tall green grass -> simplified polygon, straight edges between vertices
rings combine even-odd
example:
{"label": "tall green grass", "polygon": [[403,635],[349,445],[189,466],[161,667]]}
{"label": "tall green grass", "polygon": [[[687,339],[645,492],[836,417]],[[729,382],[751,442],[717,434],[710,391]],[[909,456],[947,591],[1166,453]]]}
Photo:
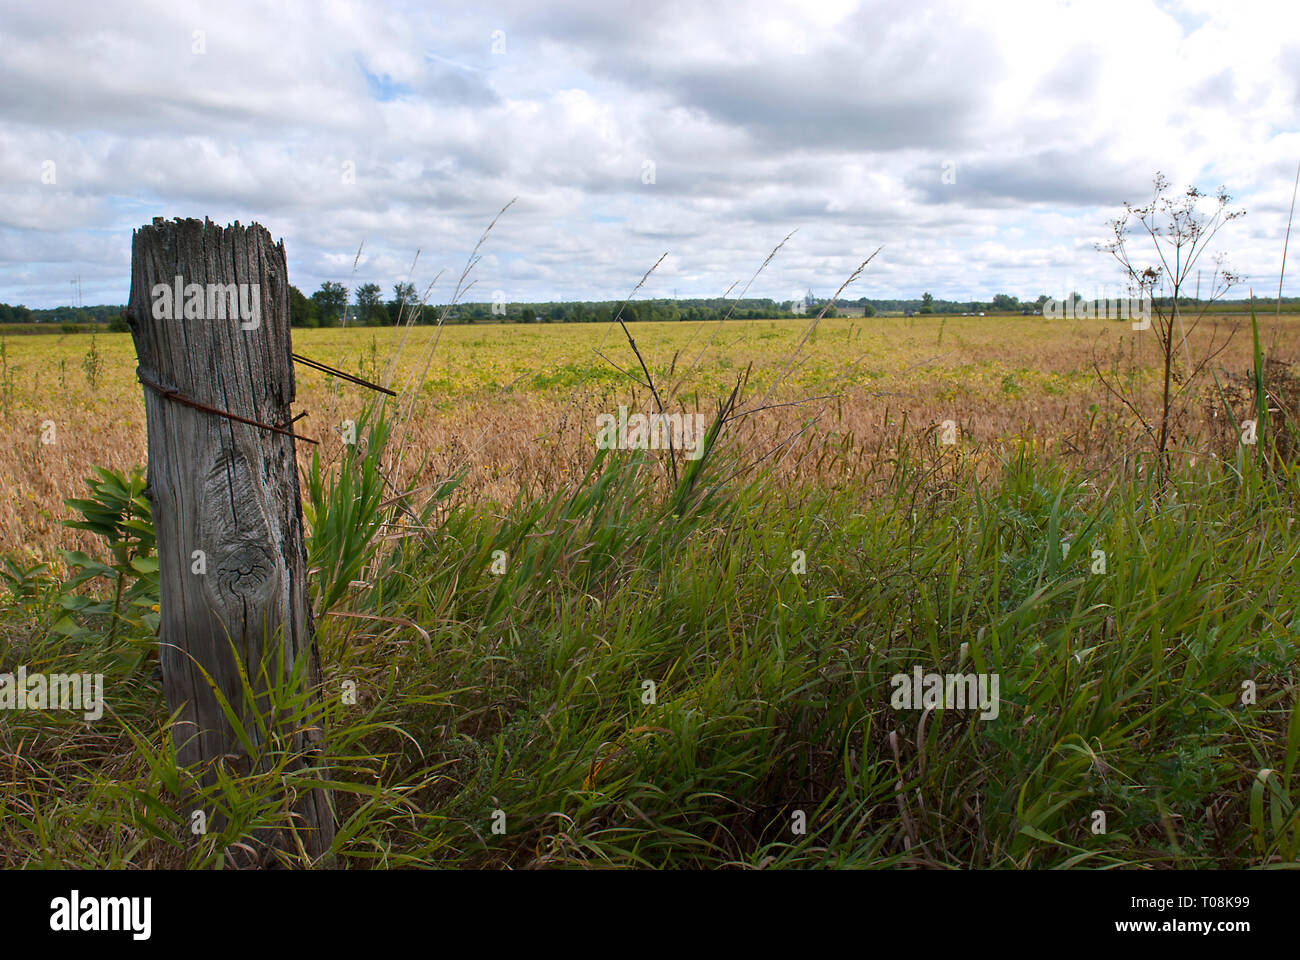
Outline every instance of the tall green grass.
{"label": "tall green grass", "polygon": [[[165,735],[168,721],[158,687],[122,665],[137,637],[130,622],[87,611],[76,634],[56,628],[68,611],[57,583],[27,570],[5,606],[0,669],[104,670],[110,711],[90,728],[68,713],[0,713],[0,855],[7,866],[219,866],[255,832],[285,827],[284,786],[333,785],[340,823],[334,861],[341,866],[963,867],[1296,866],[1300,839],[1300,712],[1297,708],[1296,472],[1266,467],[1251,449],[1228,461],[1203,459],[1158,483],[1148,473],[1092,476],[1022,451],[1004,456],[991,477],[926,445],[898,445],[883,472],[835,491],[743,479],[717,454],[668,491],[661,466],[648,453],[601,451],[572,490],[495,507],[455,503],[448,487],[425,509],[382,489],[373,461],[384,442],[381,416],[331,478],[316,464],[306,486],[324,687],[325,756],[300,767],[282,753],[254,773],[230,773],[208,799],[224,813],[221,831],[196,840],[178,814],[183,786]],[[923,670],[997,672],[1001,714],[983,721],[975,711],[897,711],[890,706],[891,675]],[[287,687],[270,695],[282,711],[304,710]]]}

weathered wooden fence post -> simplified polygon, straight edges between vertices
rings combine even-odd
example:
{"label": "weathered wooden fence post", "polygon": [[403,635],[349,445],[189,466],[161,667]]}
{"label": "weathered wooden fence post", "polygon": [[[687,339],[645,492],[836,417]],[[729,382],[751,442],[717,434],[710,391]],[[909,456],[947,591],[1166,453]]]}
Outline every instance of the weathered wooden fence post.
{"label": "weathered wooden fence post", "polygon": [[[160,651],[166,700],[171,710],[181,709],[175,736],[179,764],[196,764],[205,783],[212,782],[216,762],[237,773],[249,773],[250,760],[230,726],[204,672],[258,740],[256,714],[268,711],[266,684],[259,676],[265,662],[274,683],[285,683],[296,668],[302,673],[301,692],[319,687],[319,667],[307,588],[303,526],[290,406],[294,396],[285,251],[261,225],[221,227],[209,221],[156,219],[133,234],[131,293],[127,312],[138,357],[147,415],[148,489],[156,531],[161,591]],[[291,799],[297,839],[288,830],[259,838],[259,844],[297,853],[299,840],[313,861],[328,852],[335,834],[331,800],[325,789],[310,789]],[[316,756],[321,735],[313,723],[263,716],[282,748]],[[251,682],[256,697],[249,703],[240,672]]]}

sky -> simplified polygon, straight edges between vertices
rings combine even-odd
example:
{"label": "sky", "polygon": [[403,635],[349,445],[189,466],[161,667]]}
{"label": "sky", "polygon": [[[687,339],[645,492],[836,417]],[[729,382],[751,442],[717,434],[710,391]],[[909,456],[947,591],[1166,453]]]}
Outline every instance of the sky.
{"label": "sky", "polygon": [[[1187,0],[688,2],[351,3],[137,0],[127,5],[75,1],[0,5],[0,301],[44,308],[73,302],[78,277],[82,303],[124,303],[129,291],[131,230],[160,216],[261,223],[286,246],[291,283],[310,295],[324,280],[391,287],[406,280],[442,304],[490,220],[514,199],[482,246],[467,301],[621,300],[664,253],[637,298],[736,296],[786,234],[795,234],[747,290],[750,297],[829,296],[874,249],[881,251],[843,297],[989,300],[995,293],[1114,296],[1123,278],[1113,258],[1097,249],[1125,202],[1145,203],[1158,170],[1180,190],[1225,188],[1245,216],[1226,225],[1203,261],[1208,285],[1215,251],[1245,280],[1229,295],[1275,296],[1300,148],[1300,3]],[[1300,227],[1296,230],[1284,292],[1300,296]],[[1134,259],[1150,259],[1150,240],[1134,239]]]}

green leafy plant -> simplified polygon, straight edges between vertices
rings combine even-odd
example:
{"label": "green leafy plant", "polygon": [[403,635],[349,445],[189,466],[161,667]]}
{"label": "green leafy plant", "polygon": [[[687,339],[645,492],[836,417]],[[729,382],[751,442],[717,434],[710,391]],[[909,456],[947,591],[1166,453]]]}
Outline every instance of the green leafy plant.
{"label": "green leafy plant", "polygon": [[47,563],[38,563],[28,566],[12,556],[6,555],[0,558],[0,579],[6,586],[13,599],[21,606],[25,607],[31,604],[38,598],[42,586],[49,582],[50,568]]}
{"label": "green leafy plant", "polygon": [[[110,645],[116,639],[122,622],[153,634],[157,624],[154,607],[159,603],[158,564],[153,552],[155,538],[150,507],[144,493],[146,482],[143,469],[138,467],[127,474],[96,466],[95,477],[85,479],[92,495],[85,499],[68,499],[64,503],[81,515],[81,519],[65,521],[67,527],[93,533],[106,540],[110,562],[97,560],[80,551],[62,551],[74,574],[66,584],[60,603],[64,613],[56,625],[61,632],[75,634],[81,631],[69,615],[74,613],[82,616],[105,615],[109,617],[108,638]],[[74,591],[95,578],[103,578],[113,585],[112,602],[104,602]],[[126,609],[140,610],[140,616],[134,618],[123,615]]]}
{"label": "green leafy plant", "polygon": [[97,389],[98,380],[102,359],[97,349],[94,333],[92,332],[91,343],[81,364],[92,392]]}

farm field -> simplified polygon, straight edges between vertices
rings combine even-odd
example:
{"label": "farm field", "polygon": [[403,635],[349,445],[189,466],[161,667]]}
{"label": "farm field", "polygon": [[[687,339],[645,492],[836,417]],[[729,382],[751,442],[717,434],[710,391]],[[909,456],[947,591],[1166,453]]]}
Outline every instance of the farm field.
{"label": "farm field", "polygon": [[[710,413],[741,377],[743,402],[776,404],[798,402],[744,419],[733,428],[738,448],[760,457],[811,422],[815,425],[783,451],[776,468],[793,483],[834,483],[841,462],[906,432],[926,432],[953,420],[964,446],[989,450],[1021,439],[1070,456],[1094,458],[1133,440],[1133,420],[1098,380],[1092,364],[1138,369],[1138,387],[1154,388],[1156,349],[1151,332],[1133,333],[1125,322],[1011,316],[824,319],[795,356],[809,319],[713,323],[634,324],[631,329],[669,409]],[[399,391],[421,373],[423,384],[401,438],[408,451],[400,479],[432,483],[466,467],[463,495],[476,502],[509,502],[519,490],[549,491],[582,475],[595,448],[596,417],[623,404],[650,412],[649,400],[615,364],[640,376],[637,360],[617,326],[605,324],[521,325],[414,327],[407,337],[394,328],[294,330],[294,349],[307,356],[377,382],[396,356],[388,385]],[[0,550],[45,557],[58,548],[87,544],[86,538],[62,527],[64,498],[78,496],[93,464],[123,470],[145,463],[144,409],[130,334],[7,337],[0,367]],[[359,416],[370,392],[298,365],[299,433],[321,440],[327,461],[338,458],[341,423]],[[1194,349],[1236,331],[1220,363],[1228,372],[1245,373],[1252,363],[1248,316],[1209,316],[1191,338]],[[1284,315],[1266,331],[1279,355],[1293,355],[1300,338],[1300,317]],[[1214,419],[1221,405],[1212,393],[1198,409]],[[299,444],[304,465],[313,448]],[[1212,424],[1191,422],[1189,434]]]}
{"label": "farm field", "polygon": [[[1158,392],[1155,340],[1120,323],[1014,316],[822,320],[644,324],[629,328],[669,409],[712,415],[740,381],[734,416],[695,468],[660,451],[596,450],[597,417],[624,406],[650,413],[651,397],[608,362],[640,375],[640,365],[619,328],[591,325],[457,326],[400,330],[294,330],[294,350],[403,392],[385,405],[386,443],[369,392],[300,366],[297,431],[322,443],[298,445],[315,623],[327,696],[318,717],[328,749],[302,769],[271,737],[200,796],[213,827],[195,840],[184,816],[189,789],[169,747],[169,721],[153,665],[159,585],[142,514],[106,533],[65,526],[99,466],[98,498],[126,505],[140,493],[145,419],[129,334],[6,338],[0,360],[0,557],[0,667],[103,672],[107,712],[92,728],[65,712],[16,711],[0,719],[0,866],[221,868],[258,831],[285,827],[284,792],[330,783],[339,821],[331,862],[338,867],[577,867],[1208,868],[1294,865],[1300,855],[1300,717],[1296,689],[1300,477],[1289,450],[1300,317],[1260,318],[1276,408],[1254,444],[1239,443],[1237,422],[1250,416],[1251,320],[1208,318],[1187,346],[1196,355],[1235,328],[1236,335],[1176,426],[1170,469],[1160,478],[1128,406],[1099,383],[1094,361],[1143,406]],[[961,671],[999,680],[980,711],[898,701],[898,678]],[[335,429],[350,419],[361,433],[352,449]]]}

